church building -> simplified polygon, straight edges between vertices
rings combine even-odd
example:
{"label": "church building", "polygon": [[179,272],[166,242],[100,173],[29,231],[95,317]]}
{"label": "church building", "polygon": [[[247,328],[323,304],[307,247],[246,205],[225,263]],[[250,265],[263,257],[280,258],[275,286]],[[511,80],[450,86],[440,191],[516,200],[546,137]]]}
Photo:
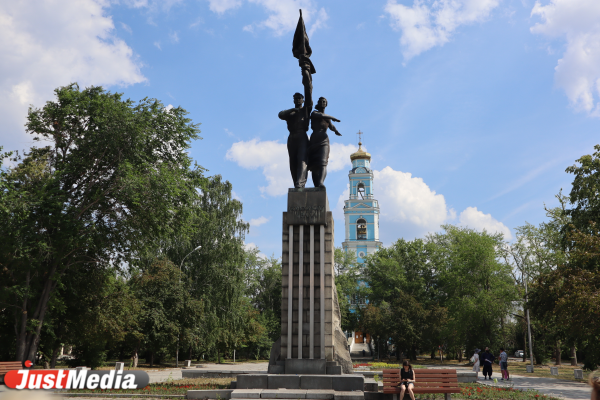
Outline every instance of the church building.
{"label": "church building", "polygon": [[351,155],[352,168],[349,172],[349,199],[345,200],[344,210],[345,224],[345,240],[341,245],[346,252],[354,253],[358,262],[363,264],[365,256],[375,253],[383,244],[379,239],[379,219],[380,211],[378,201],[374,198],[373,181],[373,172],[370,166],[371,155],[362,149],[362,143],[359,141],[359,150]]}
{"label": "church building", "polygon": [[[344,210],[345,224],[345,241],[341,244],[345,252],[354,254],[358,263],[364,263],[366,256],[375,253],[382,245],[379,236],[379,218],[380,214],[379,203],[374,197],[373,172],[370,167],[371,155],[362,149],[362,144],[359,140],[359,150],[351,155],[352,169],[349,173],[349,199],[345,200]],[[370,343],[370,335],[366,332],[356,331],[351,333],[354,339],[351,349],[351,354],[355,356],[353,351],[357,350],[361,351],[366,349],[362,343]],[[352,305],[351,312],[355,312],[355,307],[365,306],[369,300],[357,297],[349,300]],[[361,280],[357,285],[362,286],[367,284]]]}

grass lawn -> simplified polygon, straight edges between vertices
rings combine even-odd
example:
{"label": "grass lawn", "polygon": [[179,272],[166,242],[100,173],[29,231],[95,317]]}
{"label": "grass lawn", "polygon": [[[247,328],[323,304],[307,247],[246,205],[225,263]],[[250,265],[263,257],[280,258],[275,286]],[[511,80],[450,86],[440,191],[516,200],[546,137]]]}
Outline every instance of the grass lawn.
{"label": "grass lawn", "polygon": [[[590,372],[584,370],[583,373],[584,378],[583,381],[574,379],[573,369],[583,369],[582,364],[576,367],[564,363],[558,367],[559,376],[550,375],[550,367],[555,367],[554,363],[538,365],[534,365],[534,373],[526,373],[526,365],[529,365],[529,361],[525,362],[519,361],[514,361],[514,359],[509,359],[508,366],[509,373],[526,376],[561,379],[586,383]],[[443,365],[449,368],[460,366],[461,367],[472,367],[470,366],[467,359],[460,363],[456,360],[444,360],[444,364],[441,364],[439,359],[433,360],[429,357],[418,357],[418,359],[415,363],[426,366],[439,366]],[[499,378],[501,377],[499,364],[495,364],[493,368],[494,373]]]}
{"label": "grass lawn", "polygon": [[555,376],[550,374],[550,367],[556,366],[553,364],[534,365],[534,373],[532,374],[526,372],[526,365],[529,365],[529,362],[525,363],[521,361],[509,361],[508,368],[509,373],[512,373],[520,375],[532,376],[548,378],[555,378],[573,381],[584,382],[584,383],[588,381],[590,371],[583,371],[583,381],[575,379],[573,369],[583,369],[583,366],[571,366],[570,364],[557,366],[559,375]]}

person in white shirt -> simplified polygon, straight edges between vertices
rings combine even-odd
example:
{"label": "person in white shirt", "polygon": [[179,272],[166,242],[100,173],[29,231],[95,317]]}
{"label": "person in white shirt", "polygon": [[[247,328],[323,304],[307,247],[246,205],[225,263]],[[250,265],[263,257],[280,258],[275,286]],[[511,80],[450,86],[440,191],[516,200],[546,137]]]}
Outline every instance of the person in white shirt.
{"label": "person in white shirt", "polygon": [[474,354],[471,359],[471,360],[474,364],[473,367],[473,371],[476,372],[476,376],[478,380],[478,375],[480,371],[480,364],[479,355],[480,349],[475,348],[477,349],[474,350]]}

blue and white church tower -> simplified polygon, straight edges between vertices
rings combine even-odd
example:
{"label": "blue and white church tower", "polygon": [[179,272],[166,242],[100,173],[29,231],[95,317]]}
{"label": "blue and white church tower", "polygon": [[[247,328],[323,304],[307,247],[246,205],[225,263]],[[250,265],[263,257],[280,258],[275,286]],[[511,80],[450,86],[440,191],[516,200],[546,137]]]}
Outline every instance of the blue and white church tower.
{"label": "blue and white church tower", "polygon": [[349,199],[345,201],[344,211],[345,219],[345,240],[342,244],[344,250],[355,254],[358,262],[363,263],[366,256],[374,253],[383,245],[379,238],[379,221],[380,211],[378,201],[374,198],[373,181],[373,172],[370,167],[371,155],[362,149],[362,144],[359,140],[359,150],[351,155],[352,169],[349,173],[350,190]]}

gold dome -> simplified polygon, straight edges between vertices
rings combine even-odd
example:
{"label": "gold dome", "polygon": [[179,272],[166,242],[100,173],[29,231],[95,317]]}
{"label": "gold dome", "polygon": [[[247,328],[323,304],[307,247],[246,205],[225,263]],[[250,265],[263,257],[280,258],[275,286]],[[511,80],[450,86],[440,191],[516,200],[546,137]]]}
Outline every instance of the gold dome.
{"label": "gold dome", "polygon": [[350,157],[352,161],[358,159],[365,159],[370,161],[371,157],[371,154],[366,152],[362,149],[362,144],[363,143],[359,142],[359,147],[358,151],[352,154],[351,155]]}

